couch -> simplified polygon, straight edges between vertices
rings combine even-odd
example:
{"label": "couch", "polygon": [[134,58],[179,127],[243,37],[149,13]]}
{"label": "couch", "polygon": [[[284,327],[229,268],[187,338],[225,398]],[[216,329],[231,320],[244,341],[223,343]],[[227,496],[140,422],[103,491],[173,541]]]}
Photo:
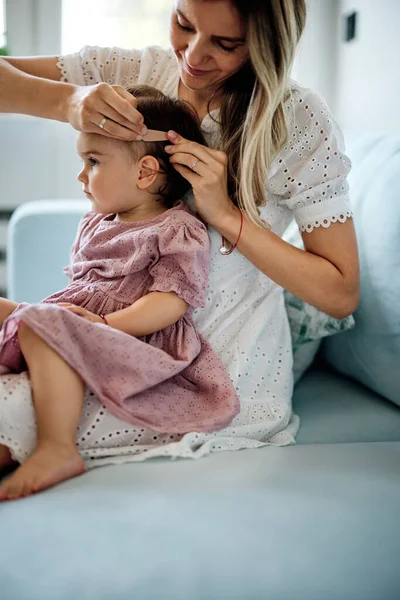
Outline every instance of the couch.
{"label": "couch", "polygon": [[[101,467],[31,498],[0,505],[0,600],[222,600],[400,600],[400,400],[400,316],[399,301],[392,302],[391,294],[400,284],[400,271],[392,268],[400,253],[387,258],[390,272],[384,281],[385,260],[375,242],[368,240],[368,227],[375,228],[381,244],[387,238],[373,205],[381,212],[396,207],[387,222],[400,224],[400,209],[394,201],[400,195],[400,166],[385,170],[385,165],[399,154],[400,136],[383,133],[349,135],[347,151],[354,164],[350,180],[360,246],[362,293],[354,330],[325,338],[312,365],[295,387],[293,405],[302,422],[295,446],[215,454],[197,461],[156,459],[149,462]],[[66,284],[61,267],[65,264],[80,215],[88,208],[85,201],[60,200],[26,203],[14,213],[10,227],[8,250],[9,297],[17,301],[35,302]],[[371,155],[381,143],[379,169]],[[381,265],[374,276],[374,255]],[[381,333],[390,324],[385,338]],[[400,231],[393,226],[393,236]]]}

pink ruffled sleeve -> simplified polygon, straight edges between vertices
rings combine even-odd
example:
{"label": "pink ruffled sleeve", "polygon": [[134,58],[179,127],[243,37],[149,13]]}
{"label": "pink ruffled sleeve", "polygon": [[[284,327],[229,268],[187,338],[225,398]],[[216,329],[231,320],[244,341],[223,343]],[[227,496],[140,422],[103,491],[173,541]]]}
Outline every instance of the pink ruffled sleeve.
{"label": "pink ruffled sleeve", "polygon": [[158,257],[149,270],[153,281],[148,292],[174,292],[194,308],[205,306],[204,296],[207,289],[210,259],[210,242],[205,225],[195,217],[189,215],[186,219],[168,223],[161,229],[158,241]]}

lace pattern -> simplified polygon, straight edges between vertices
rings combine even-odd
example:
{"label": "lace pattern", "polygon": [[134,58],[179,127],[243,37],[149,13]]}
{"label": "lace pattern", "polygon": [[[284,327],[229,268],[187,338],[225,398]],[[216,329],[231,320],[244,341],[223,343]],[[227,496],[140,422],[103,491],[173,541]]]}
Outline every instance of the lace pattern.
{"label": "lace pattern", "polygon": [[286,144],[275,160],[271,170],[272,174],[268,187],[278,204],[287,208],[293,213],[300,230],[310,232],[316,227],[327,227],[334,222],[343,222],[352,216],[348,194],[349,190],[347,176],[351,168],[351,162],[344,152],[344,142],[341,130],[322,97],[312,90],[306,89],[293,82],[291,96],[285,104],[285,112],[288,124],[289,136]]}
{"label": "lace pattern", "polygon": [[339,222],[344,223],[348,219],[353,217],[353,212],[348,210],[349,211],[339,213],[328,218],[325,217],[321,220],[315,220],[312,222],[305,225],[300,225],[300,231],[310,233],[316,228],[320,227],[327,228],[333,223]]}

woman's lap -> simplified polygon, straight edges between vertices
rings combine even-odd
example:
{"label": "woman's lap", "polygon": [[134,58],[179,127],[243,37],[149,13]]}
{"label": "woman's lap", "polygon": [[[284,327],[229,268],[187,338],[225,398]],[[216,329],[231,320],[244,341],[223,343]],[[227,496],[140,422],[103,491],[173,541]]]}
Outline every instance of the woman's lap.
{"label": "woman's lap", "polygon": [[[99,456],[107,456],[107,454],[119,454],[121,448],[132,451],[142,451],[160,444],[165,444],[171,441],[177,441],[183,436],[178,434],[160,434],[151,430],[133,426],[118,419],[109,413],[89,389],[87,390],[77,434],[77,445],[84,459],[89,459]],[[34,449],[36,442],[36,432],[35,415],[28,372],[23,372],[18,374],[9,374],[0,376],[0,444],[9,447],[13,458],[19,462],[23,462]]]}
{"label": "woman's lap", "polygon": [[[118,462],[139,461],[158,456],[198,458],[215,451],[236,450],[244,448],[256,448],[267,444],[276,445],[285,445],[293,443],[298,427],[298,419],[291,415],[290,406],[285,403],[271,403],[267,397],[264,402],[243,402],[241,413],[233,420],[230,426],[220,431],[211,433],[163,434],[129,424],[118,419],[109,413],[91,391],[87,390],[77,435],[78,448],[88,467]],[[22,462],[30,455],[36,445],[36,430],[34,409],[28,373],[0,375],[0,444],[8,447],[14,460]]]}

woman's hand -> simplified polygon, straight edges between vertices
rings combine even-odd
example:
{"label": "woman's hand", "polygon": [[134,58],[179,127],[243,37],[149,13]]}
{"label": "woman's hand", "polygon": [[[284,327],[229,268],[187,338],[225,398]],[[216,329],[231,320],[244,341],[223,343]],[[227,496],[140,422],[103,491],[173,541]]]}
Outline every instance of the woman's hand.
{"label": "woman's hand", "polygon": [[77,315],[82,317],[86,320],[91,322],[104,324],[104,320],[100,316],[93,313],[89,311],[84,308],[70,303],[63,302],[58,303],[58,305],[63,307]]}
{"label": "woman's hand", "polygon": [[[76,130],[88,133],[95,133],[125,141],[133,141],[146,132],[147,128],[143,130],[144,122],[143,115],[136,110],[137,100],[120,85],[110,85],[103,82],[92,86],[76,86],[67,101],[66,114],[67,119]],[[103,121],[104,125],[100,127]]]}
{"label": "woman's hand", "polygon": [[174,145],[164,147],[166,151],[170,156],[170,161],[178,172],[189,181],[192,186],[197,212],[205,221],[218,230],[218,226],[228,216],[235,212],[236,208],[229,197],[227,187],[227,157],[225,153],[185,139],[174,132],[168,131],[168,138]]}

